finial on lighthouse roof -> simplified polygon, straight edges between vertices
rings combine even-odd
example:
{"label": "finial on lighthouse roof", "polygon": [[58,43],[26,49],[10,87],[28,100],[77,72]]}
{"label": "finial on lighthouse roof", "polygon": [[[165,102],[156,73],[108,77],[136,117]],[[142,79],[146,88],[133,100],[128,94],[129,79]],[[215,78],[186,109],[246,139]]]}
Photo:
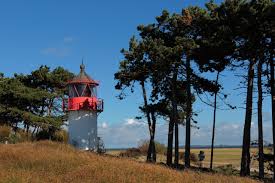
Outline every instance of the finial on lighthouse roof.
{"label": "finial on lighthouse roof", "polygon": [[81,72],[84,72],[85,70],[85,66],[83,61],[83,57],[82,59],[82,65],[81,63],[80,68]]}

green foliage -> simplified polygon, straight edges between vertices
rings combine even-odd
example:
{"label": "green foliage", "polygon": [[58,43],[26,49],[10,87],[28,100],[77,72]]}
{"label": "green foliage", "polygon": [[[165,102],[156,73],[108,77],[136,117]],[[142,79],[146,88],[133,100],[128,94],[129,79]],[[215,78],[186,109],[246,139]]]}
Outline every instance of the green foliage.
{"label": "green foliage", "polygon": [[[21,74],[14,74],[14,77],[8,78],[1,74],[0,81],[0,121],[4,124],[11,126],[16,126],[20,123],[24,125],[25,132],[29,134],[28,130],[32,127],[40,130],[53,131],[59,130],[63,124],[63,118],[65,114],[62,110],[62,100],[67,96],[66,82],[73,77],[73,74],[61,67],[58,67],[52,70],[46,66],[42,66],[38,69],[33,71],[29,74],[25,75]],[[15,135],[12,139],[16,139]]]}

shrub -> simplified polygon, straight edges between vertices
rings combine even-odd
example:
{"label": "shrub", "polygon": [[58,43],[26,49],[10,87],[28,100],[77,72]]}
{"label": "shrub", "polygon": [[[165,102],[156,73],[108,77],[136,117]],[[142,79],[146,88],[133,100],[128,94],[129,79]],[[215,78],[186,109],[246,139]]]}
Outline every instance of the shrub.
{"label": "shrub", "polygon": [[12,144],[14,144],[22,142],[31,141],[33,140],[30,132],[27,132],[21,129],[20,129],[15,132],[17,133],[13,132],[9,135],[8,142]]}
{"label": "shrub", "polygon": [[8,126],[0,126],[0,142],[4,143],[6,140],[9,143],[15,144],[16,143],[23,142],[27,141],[32,140],[30,131],[29,133],[28,133],[21,129],[17,129],[16,132],[12,130],[12,128]]}
{"label": "shrub", "polygon": [[[146,156],[148,149],[149,145],[149,141],[141,141],[139,144],[138,148],[144,156],[145,154]],[[158,154],[165,154],[166,152],[166,147],[165,145],[160,143],[156,141],[155,142],[155,146],[157,155]]]}
{"label": "shrub", "polygon": [[120,153],[119,156],[122,157],[137,157],[142,155],[142,151],[141,153],[140,149],[136,148],[130,148],[125,151]]}
{"label": "shrub", "polygon": [[68,132],[64,130],[60,130],[56,131],[53,135],[52,140],[55,141],[67,143],[69,138]]}
{"label": "shrub", "polygon": [[227,175],[238,175],[239,173],[239,171],[235,169],[234,168],[232,164],[227,164],[229,165],[225,165],[214,168],[214,170],[215,172]]}
{"label": "shrub", "polygon": [[36,135],[36,139],[39,140],[48,140],[49,139],[49,135],[48,131],[43,129],[44,130],[39,131]]}
{"label": "shrub", "polygon": [[31,132],[27,132],[21,129],[17,131],[17,133],[20,137],[19,143],[20,142],[32,141],[33,140]]}
{"label": "shrub", "polygon": [[[196,163],[200,160],[198,160],[198,155],[194,153],[191,153],[190,156],[190,161]],[[185,158],[185,152],[180,152],[179,154],[179,158],[184,160]]]}
{"label": "shrub", "polygon": [[0,142],[4,143],[7,139],[8,140],[9,137],[12,131],[11,127],[4,125],[5,126],[0,126]]}
{"label": "shrub", "polygon": [[18,133],[11,133],[8,138],[8,142],[12,144],[17,144],[15,143],[21,142],[21,135]]}
{"label": "shrub", "polygon": [[50,140],[61,142],[67,143],[69,138],[68,132],[64,130],[58,130],[53,133],[50,139],[50,135],[50,134],[48,130],[43,130],[39,132],[38,132],[36,136],[37,140],[47,140],[52,139]]}
{"label": "shrub", "polygon": [[190,161],[192,162],[196,162],[194,163],[198,162],[198,155],[194,153],[191,153],[190,156]]}

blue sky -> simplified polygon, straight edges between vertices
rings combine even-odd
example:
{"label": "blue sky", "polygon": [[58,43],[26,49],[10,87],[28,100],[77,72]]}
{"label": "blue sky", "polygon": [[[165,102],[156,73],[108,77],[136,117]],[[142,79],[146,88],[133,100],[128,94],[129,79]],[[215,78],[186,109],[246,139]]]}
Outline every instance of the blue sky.
{"label": "blue sky", "polygon": [[[104,139],[107,147],[135,146],[139,140],[147,139],[147,130],[143,123],[133,119],[139,114],[137,108],[142,103],[139,88],[124,101],[119,101],[116,97],[118,93],[114,88],[115,81],[113,75],[117,70],[119,62],[122,58],[120,52],[121,48],[127,48],[130,37],[137,34],[136,27],[140,24],[154,23],[154,18],[160,14],[164,8],[172,12],[181,12],[182,8],[191,5],[203,6],[206,1],[160,0],[150,0],[128,1],[124,0],[110,1],[103,0],[99,1],[85,0],[80,1],[66,0],[53,0],[41,1],[31,0],[21,1],[11,0],[0,2],[0,71],[9,77],[14,73],[28,73],[44,63],[52,68],[62,66],[75,73],[79,73],[79,66],[83,57],[87,72],[96,80],[100,80],[99,96],[105,100],[105,111],[99,116],[100,134]],[[223,130],[217,136],[217,144],[241,144],[244,111],[240,109],[235,111],[219,111],[217,124]],[[201,128],[199,131],[194,130],[192,144],[210,144],[210,127],[212,119],[212,109],[197,101],[195,108],[199,113],[198,121]],[[245,99],[245,95],[238,95],[241,91],[231,91],[239,84],[239,79],[228,72],[223,77],[226,92],[230,94],[229,99],[235,105],[240,106]],[[266,139],[271,140],[270,123],[270,108],[264,108],[266,131]],[[166,125],[163,121],[158,125],[157,140],[166,143]],[[184,139],[184,134],[181,134],[181,144]],[[267,98],[266,107],[270,103]],[[257,134],[253,132],[255,139]]]}

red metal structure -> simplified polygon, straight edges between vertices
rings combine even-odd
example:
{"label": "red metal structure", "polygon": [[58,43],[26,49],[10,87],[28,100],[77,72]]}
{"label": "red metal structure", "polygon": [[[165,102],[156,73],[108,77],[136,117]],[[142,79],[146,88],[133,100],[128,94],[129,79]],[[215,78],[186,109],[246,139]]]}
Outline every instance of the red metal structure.
{"label": "red metal structure", "polygon": [[103,110],[103,100],[98,98],[97,97],[97,88],[99,84],[99,83],[93,80],[85,71],[85,66],[81,63],[80,69],[80,73],[70,81],[67,84],[68,89],[69,93],[69,98],[63,102],[63,108],[69,111],[86,110],[91,110],[97,112],[102,112]]}

